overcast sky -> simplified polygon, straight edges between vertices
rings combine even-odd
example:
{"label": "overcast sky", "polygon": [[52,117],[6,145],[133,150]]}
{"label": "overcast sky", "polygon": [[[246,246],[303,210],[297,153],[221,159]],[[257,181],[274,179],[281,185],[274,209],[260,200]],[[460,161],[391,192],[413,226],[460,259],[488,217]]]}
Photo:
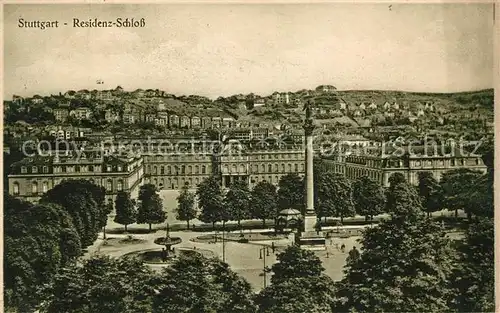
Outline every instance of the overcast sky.
{"label": "overcast sky", "polygon": [[[9,100],[13,94],[23,95],[46,94],[83,89],[110,89],[120,85],[126,90],[156,88],[177,94],[198,94],[213,97],[252,92],[263,95],[278,91],[293,91],[329,83],[340,89],[382,89],[437,92],[458,91],[493,88],[493,8],[491,4],[394,4],[389,9],[389,4],[332,4],[190,4],[173,4],[113,5],[105,4],[69,5],[4,5],[4,97]],[[147,25],[143,28],[72,28],[72,18],[114,20],[119,17],[144,18]],[[69,23],[56,29],[27,29],[18,27],[19,17],[28,20],[56,20]],[[100,79],[104,81],[103,86],[95,83]]]}

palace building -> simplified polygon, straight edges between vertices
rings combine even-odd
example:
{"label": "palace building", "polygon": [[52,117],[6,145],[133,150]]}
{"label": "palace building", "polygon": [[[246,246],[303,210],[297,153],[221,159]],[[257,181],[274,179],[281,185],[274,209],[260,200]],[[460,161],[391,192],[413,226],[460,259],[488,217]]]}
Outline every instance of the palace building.
{"label": "palace building", "polygon": [[65,180],[78,179],[86,179],[97,185],[106,188],[106,200],[115,200],[116,194],[120,191],[129,192],[133,198],[137,198],[140,185],[142,185],[144,173],[143,168],[143,158],[135,156],[105,156],[102,152],[90,151],[77,156],[66,153],[47,156],[37,156],[27,157],[13,164],[8,175],[9,193],[14,196],[33,202],[38,201],[43,194]]}
{"label": "palace building", "polygon": [[356,179],[363,176],[367,176],[372,179],[379,182],[383,187],[389,187],[389,177],[396,173],[401,173],[410,184],[418,185],[418,172],[431,172],[438,182],[444,173],[453,169],[464,168],[486,173],[487,169],[482,160],[480,155],[464,152],[457,148],[445,146],[422,146],[388,147],[374,146],[348,152],[344,151],[328,157],[322,157],[322,164],[328,169],[344,175],[350,179]]}

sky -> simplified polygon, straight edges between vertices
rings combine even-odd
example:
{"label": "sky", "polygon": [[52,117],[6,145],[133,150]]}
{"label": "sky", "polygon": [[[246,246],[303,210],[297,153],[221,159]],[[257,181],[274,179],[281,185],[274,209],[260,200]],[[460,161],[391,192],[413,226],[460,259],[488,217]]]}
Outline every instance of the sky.
{"label": "sky", "polygon": [[[241,93],[270,94],[275,91],[294,91],[302,89],[312,89],[321,84],[331,84],[341,90],[372,89],[435,92],[467,91],[493,87],[493,4],[391,4],[384,3],[250,4],[163,4],[44,4],[4,4],[4,99],[11,99],[13,94],[24,96],[54,94],[68,90],[93,89],[112,89],[119,85],[126,90],[145,89],[159,89],[179,95],[199,94],[213,98]],[[119,18],[145,19],[145,28],[74,28],[73,19],[115,20]],[[19,18],[30,21],[59,21],[59,27],[51,29],[19,28]],[[104,84],[95,84],[100,79]]]}

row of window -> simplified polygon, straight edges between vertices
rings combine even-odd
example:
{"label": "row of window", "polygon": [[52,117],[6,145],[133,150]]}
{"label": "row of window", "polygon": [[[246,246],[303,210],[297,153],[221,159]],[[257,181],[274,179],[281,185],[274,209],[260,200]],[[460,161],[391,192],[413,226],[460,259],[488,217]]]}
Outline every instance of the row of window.
{"label": "row of window", "polygon": [[[101,172],[101,166],[88,165],[69,165],[67,166],[54,166],[54,173],[69,173],[90,172]],[[106,165],[106,172],[122,172],[127,170],[128,168],[120,165],[116,166],[114,171],[112,165]],[[31,166],[31,174],[44,173],[49,173],[49,167],[45,166],[41,167],[41,172],[39,172],[39,167],[35,166]],[[24,174],[28,173],[28,168],[25,166],[21,166],[21,173]]]}
{"label": "row of window", "polygon": [[[31,169],[31,173],[35,174],[38,173],[39,173],[39,167],[37,166],[32,166]],[[47,166],[43,166],[41,167],[42,173],[49,173],[49,167]],[[22,166],[21,169],[21,173],[26,174],[28,172],[28,168],[26,166]]]}
{"label": "row of window", "polygon": [[[193,155],[159,155],[152,157],[148,158],[149,161],[167,161],[186,160],[184,161],[193,160],[207,160],[209,157],[209,155],[199,154]],[[299,153],[269,153],[265,154],[253,154],[249,155],[251,160],[257,160],[286,159],[299,159],[303,158],[303,154]],[[247,155],[230,155],[228,156],[222,156],[223,160],[231,161],[243,160],[247,160]],[[233,153],[238,154],[238,152]]]}
{"label": "row of window", "polygon": [[[286,164],[283,163],[279,164],[267,164],[267,172],[299,172],[299,166],[300,168],[300,172],[304,172],[304,163],[298,164],[299,163],[292,164],[290,163]],[[266,164],[261,164],[259,169],[259,164],[255,164],[249,168],[255,173],[262,172],[266,172]]]}
{"label": "row of window", "polygon": [[[45,194],[48,190],[48,182],[44,181],[41,185],[41,191],[39,188],[39,184],[36,180],[31,183],[31,194],[35,195],[39,193],[40,191]],[[13,195],[19,195],[20,193],[20,185],[18,182],[14,182],[13,185],[13,189],[12,191]],[[106,190],[111,191],[113,191],[113,181],[109,179],[106,182]],[[117,181],[116,188],[117,191],[122,191],[124,185],[122,180],[121,179]],[[91,182],[94,183],[96,182],[92,179],[90,179]]]}
{"label": "row of window", "polygon": [[[178,189],[183,186],[189,186],[196,187],[199,183],[203,181],[203,178],[196,177],[192,178],[190,177],[188,178],[169,177],[165,178],[154,178],[149,182],[153,184],[159,189]],[[272,184],[278,184],[281,176],[274,176],[268,175],[270,176],[253,176],[251,180],[252,185],[256,183],[266,181]],[[230,177],[226,177],[225,184],[228,188],[230,180]]]}
{"label": "row of window", "polygon": [[[31,187],[31,193],[33,194],[37,194],[39,191],[39,187],[38,182],[32,182]],[[13,184],[13,195],[19,195],[20,193],[20,187],[19,183],[15,182]],[[44,181],[46,182],[42,182],[42,187],[41,191],[44,193],[48,191],[48,182]]]}
{"label": "row of window", "polygon": [[354,179],[356,179],[362,177],[367,176],[373,180],[375,181],[379,181],[380,182],[382,178],[382,174],[380,171],[365,169],[367,168],[361,168],[347,167],[345,170],[345,174],[347,178]]}
{"label": "row of window", "polygon": [[189,166],[184,165],[178,166],[180,165],[169,166],[171,165],[163,166],[159,166],[160,170],[158,174],[158,167],[149,165],[147,167],[147,173],[155,175],[165,175],[165,174],[169,175],[176,174],[174,175],[191,174],[207,174],[207,166],[203,165],[202,166],[196,165],[194,167],[194,173],[193,170],[193,165],[187,165]]}

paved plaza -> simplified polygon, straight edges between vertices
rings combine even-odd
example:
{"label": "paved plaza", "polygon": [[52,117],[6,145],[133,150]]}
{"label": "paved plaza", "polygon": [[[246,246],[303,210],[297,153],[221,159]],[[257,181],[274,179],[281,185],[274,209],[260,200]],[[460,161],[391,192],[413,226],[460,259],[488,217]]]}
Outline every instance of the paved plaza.
{"label": "paved plaza", "polygon": [[[290,238],[271,241],[255,241],[248,243],[241,243],[230,241],[225,241],[225,260],[231,267],[231,269],[249,281],[255,291],[262,289],[264,277],[262,276],[264,265],[264,258],[261,259],[259,250],[266,246],[269,246],[269,255],[265,257],[266,266],[272,266],[276,261],[276,255],[293,242],[293,234]],[[325,268],[325,273],[330,276],[333,280],[340,280],[343,275],[343,269],[348,251],[355,245],[360,246],[356,241],[357,237],[351,237],[349,238],[335,238],[330,246],[330,240],[327,240],[327,251],[321,251],[315,252],[321,259]],[[160,249],[163,247],[154,243],[154,239],[166,235],[165,231],[160,230],[153,233],[143,234],[133,234],[133,239],[140,239],[141,242],[121,245],[103,245],[102,234],[93,246],[89,247],[88,252],[85,256],[85,259],[97,253],[111,256],[112,257],[121,257],[126,254],[137,251],[152,249]],[[181,231],[177,232],[170,232],[171,237],[180,237],[183,241],[173,248],[192,248],[210,250],[222,260],[223,255],[223,245],[220,241],[216,243],[200,242],[195,242],[190,240],[198,236],[210,234],[210,232],[203,233],[188,231]],[[107,234],[108,240],[114,238],[126,238],[130,235],[124,234]],[[123,227],[111,221],[108,224],[108,230],[123,229]],[[335,243],[340,247],[344,243],[346,247],[345,254],[337,250]],[[161,270],[165,265],[160,264],[150,265],[155,269]],[[136,225],[131,228],[133,229],[141,228],[146,229],[146,225]],[[273,241],[277,251],[273,254],[271,246]],[[266,274],[267,282],[269,284],[271,274]],[[250,232],[260,232],[265,230],[253,230]]]}

